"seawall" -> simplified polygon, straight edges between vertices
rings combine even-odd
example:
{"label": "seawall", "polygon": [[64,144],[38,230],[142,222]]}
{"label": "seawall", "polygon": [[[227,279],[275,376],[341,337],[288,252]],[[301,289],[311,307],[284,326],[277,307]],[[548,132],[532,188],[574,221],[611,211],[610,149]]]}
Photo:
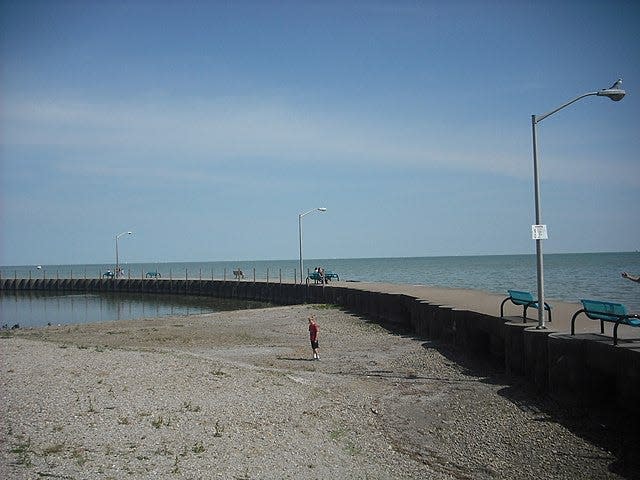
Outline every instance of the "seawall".
{"label": "seawall", "polygon": [[[526,379],[538,392],[549,395],[564,405],[579,408],[607,407],[616,411],[632,413],[632,406],[640,404],[640,341],[631,339],[614,346],[610,336],[597,334],[587,331],[574,336],[566,334],[566,323],[554,318],[554,327],[540,331],[532,320],[524,322],[518,315],[502,318],[468,302],[444,301],[442,296],[435,295],[430,299],[429,292],[396,285],[391,288],[380,285],[338,283],[325,286],[272,282],[232,281],[186,279],[0,279],[0,290],[10,291],[23,290],[57,291],[159,293],[202,295],[224,298],[264,301],[282,305],[306,303],[322,303],[333,304],[380,323],[392,329],[411,333],[419,337],[452,345],[458,349],[489,358],[509,375]],[[500,297],[486,295],[484,301],[497,311]],[[445,300],[455,300],[455,292],[450,297]],[[522,313],[512,309],[511,313]]]}

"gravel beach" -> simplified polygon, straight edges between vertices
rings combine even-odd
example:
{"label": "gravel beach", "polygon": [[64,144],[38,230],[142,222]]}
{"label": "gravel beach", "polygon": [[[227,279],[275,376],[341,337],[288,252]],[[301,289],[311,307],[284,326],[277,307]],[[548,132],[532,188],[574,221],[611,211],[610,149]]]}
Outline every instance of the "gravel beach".
{"label": "gravel beach", "polygon": [[[347,312],[326,305],[302,305],[201,315],[22,330],[4,332],[0,341],[2,410],[0,476],[5,479],[59,478],[64,479],[351,479],[515,479],[638,478],[638,434],[632,430],[614,429],[579,412],[563,410],[547,399],[534,396],[525,385],[504,376],[498,368],[443,345],[387,329]],[[320,361],[313,361],[308,338],[307,316],[316,314],[320,328]]]}

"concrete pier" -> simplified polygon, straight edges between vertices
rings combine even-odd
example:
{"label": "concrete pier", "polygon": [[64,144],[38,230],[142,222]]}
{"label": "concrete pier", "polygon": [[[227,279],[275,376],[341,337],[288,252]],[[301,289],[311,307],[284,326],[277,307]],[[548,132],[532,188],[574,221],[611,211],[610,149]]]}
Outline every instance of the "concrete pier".
{"label": "concrete pier", "polygon": [[503,297],[486,293],[413,286],[336,282],[326,286],[244,280],[162,279],[14,279],[0,279],[0,290],[9,291],[106,292],[159,293],[211,296],[219,298],[263,301],[281,305],[308,303],[323,303],[336,305],[385,325],[395,331],[404,331],[423,338],[453,345],[459,349],[490,358],[494,364],[502,366],[507,374],[525,379],[541,393],[548,394],[565,405],[588,408],[604,404],[621,411],[631,411],[632,406],[640,404],[640,340],[637,329],[620,329],[620,344],[614,347],[610,334],[600,335],[598,322],[582,321],[575,336],[567,334],[570,315],[580,307],[571,303],[560,305],[554,311],[554,321],[546,330],[538,330],[533,320],[522,321],[521,310],[507,306],[509,317],[499,318],[499,305]]}

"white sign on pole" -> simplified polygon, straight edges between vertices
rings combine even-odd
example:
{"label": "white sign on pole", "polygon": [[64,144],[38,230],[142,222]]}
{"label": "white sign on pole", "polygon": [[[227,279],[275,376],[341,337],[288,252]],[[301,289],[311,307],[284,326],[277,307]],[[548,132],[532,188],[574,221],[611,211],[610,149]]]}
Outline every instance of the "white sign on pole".
{"label": "white sign on pole", "polygon": [[543,240],[548,239],[547,229],[547,225],[532,225],[532,239],[537,240]]}

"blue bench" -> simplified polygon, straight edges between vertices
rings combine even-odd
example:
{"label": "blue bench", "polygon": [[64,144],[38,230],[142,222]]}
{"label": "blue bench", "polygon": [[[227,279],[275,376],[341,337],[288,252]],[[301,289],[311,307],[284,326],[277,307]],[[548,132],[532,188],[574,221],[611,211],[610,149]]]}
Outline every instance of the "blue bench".
{"label": "blue bench", "polygon": [[[523,324],[527,321],[526,315],[528,307],[538,309],[539,305],[530,292],[514,290],[508,290],[509,296],[501,302],[500,313],[501,318],[504,318],[504,306],[507,301],[511,301],[514,305],[523,306]],[[548,313],[549,322],[552,322],[551,309],[548,303],[544,302],[544,308]]]}
{"label": "blue bench", "polygon": [[629,313],[623,304],[592,300],[581,299],[583,308],[579,310],[573,315],[571,323],[571,335],[575,335],[575,320],[582,312],[589,318],[593,320],[600,320],[601,332],[604,335],[604,322],[611,322],[615,324],[613,330],[613,344],[617,346],[617,330],[620,324],[628,325],[634,327],[640,327],[640,315]]}
{"label": "blue bench", "polygon": [[[306,282],[308,284],[310,280],[314,280],[314,283],[322,282],[323,280],[321,275],[317,272],[313,272],[308,275]],[[324,274],[324,279],[327,283],[333,279],[335,279],[339,281],[339,275],[330,271],[325,271]]]}
{"label": "blue bench", "polygon": [[324,274],[326,280],[329,281],[333,279],[335,279],[339,281],[339,275],[330,271],[325,271]]}
{"label": "blue bench", "polygon": [[155,272],[147,272],[145,276],[147,278],[161,278],[161,274],[157,271],[153,271]]}

